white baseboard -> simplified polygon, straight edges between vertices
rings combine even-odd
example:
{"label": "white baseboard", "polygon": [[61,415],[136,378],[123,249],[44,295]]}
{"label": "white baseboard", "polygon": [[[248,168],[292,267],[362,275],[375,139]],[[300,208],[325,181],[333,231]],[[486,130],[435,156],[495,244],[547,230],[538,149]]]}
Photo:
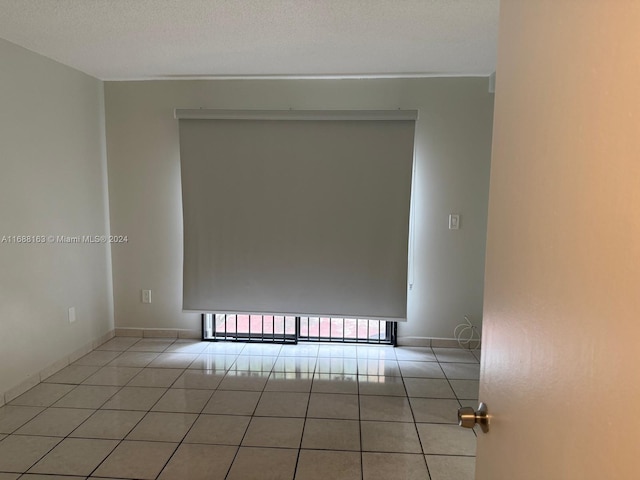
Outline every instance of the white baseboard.
{"label": "white baseboard", "polygon": [[113,329],[101,336],[68,355],[63,356],[63,357],[47,366],[38,372],[31,375],[17,385],[9,389],[4,392],[0,393],[0,406],[10,402],[44,380],[90,352],[110,339],[114,337],[115,333]]}
{"label": "white baseboard", "polygon": [[[149,338],[201,339],[201,330],[146,328],[129,328],[125,327],[112,330],[47,366],[38,372],[31,375],[19,384],[0,394],[0,407],[10,402],[49,377],[95,349],[115,336]],[[408,336],[400,336],[397,340],[398,346],[424,347],[444,347],[461,348],[456,338],[439,338]],[[462,348],[469,348],[469,346],[462,346]]]}
{"label": "white baseboard", "polygon": [[202,339],[202,333],[200,330],[179,329],[143,328],[134,328],[122,327],[114,329],[116,336],[140,337],[149,338],[165,338],[188,339]]}
{"label": "white baseboard", "polygon": [[[121,336],[147,338],[165,338],[188,339],[202,339],[202,334],[200,330],[178,329],[146,328],[120,327],[115,329],[115,336]],[[455,338],[438,338],[410,336],[398,336],[398,346],[433,347],[461,348],[458,342]],[[462,348],[472,349],[463,345]]]}
{"label": "white baseboard", "polygon": [[[460,345],[457,339],[453,338],[435,338],[427,337],[405,336],[399,336],[397,340],[398,346],[426,347],[445,348],[464,348],[471,349],[469,345]],[[475,346],[475,343],[471,346]]]}

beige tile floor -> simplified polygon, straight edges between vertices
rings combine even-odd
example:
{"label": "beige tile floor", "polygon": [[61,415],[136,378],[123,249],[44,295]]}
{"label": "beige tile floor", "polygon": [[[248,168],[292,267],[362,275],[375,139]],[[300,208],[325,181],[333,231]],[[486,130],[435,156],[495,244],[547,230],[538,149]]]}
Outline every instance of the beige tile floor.
{"label": "beige tile floor", "polygon": [[120,479],[321,480],[466,480],[474,478],[476,433],[456,426],[456,411],[460,405],[477,406],[479,354],[459,349],[320,344],[268,345],[116,337],[0,409],[0,480]]}

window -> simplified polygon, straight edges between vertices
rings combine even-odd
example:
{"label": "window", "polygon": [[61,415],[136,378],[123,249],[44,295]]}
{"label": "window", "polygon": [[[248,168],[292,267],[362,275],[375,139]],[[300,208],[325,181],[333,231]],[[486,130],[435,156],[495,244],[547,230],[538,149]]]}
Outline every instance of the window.
{"label": "window", "polygon": [[278,343],[296,343],[300,340],[305,341],[312,341],[381,344],[395,344],[395,337],[396,323],[377,320],[319,317],[304,317],[257,315],[213,314],[203,314],[203,340],[214,340],[255,341]]}
{"label": "window", "polygon": [[408,229],[416,111],[368,112],[236,112],[196,110],[175,112],[179,120],[184,229],[184,310],[213,313],[244,312],[250,314],[301,317],[309,312],[323,318],[360,318],[389,321],[406,321]]}

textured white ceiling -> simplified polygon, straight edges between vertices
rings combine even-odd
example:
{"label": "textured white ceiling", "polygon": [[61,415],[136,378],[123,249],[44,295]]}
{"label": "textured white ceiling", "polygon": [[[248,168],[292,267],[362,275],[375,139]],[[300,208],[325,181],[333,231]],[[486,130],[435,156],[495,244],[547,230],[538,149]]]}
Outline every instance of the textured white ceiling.
{"label": "textured white ceiling", "polygon": [[499,0],[0,0],[0,37],[104,80],[191,77],[240,76],[303,76],[488,75],[495,70]]}

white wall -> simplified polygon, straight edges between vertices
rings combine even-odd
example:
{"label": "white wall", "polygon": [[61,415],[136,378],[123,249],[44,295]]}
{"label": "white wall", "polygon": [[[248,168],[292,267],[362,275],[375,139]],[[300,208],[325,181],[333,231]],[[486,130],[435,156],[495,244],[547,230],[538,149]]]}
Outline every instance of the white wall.
{"label": "white wall", "polygon": [[[479,323],[482,309],[484,258],[493,101],[486,78],[432,78],[426,79],[330,80],[265,80],[105,82],[105,91],[111,225],[113,234],[129,235],[129,244],[112,246],[116,327],[199,329],[199,316],[181,313],[182,269],[182,229],[177,121],[173,119],[173,108],[203,107],[237,109],[373,109],[418,108],[420,117],[417,125],[416,222],[414,288],[409,293],[408,322],[399,326],[399,335],[407,341],[428,337],[452,338],[455,326],[469,313]],[[462,230],[449,232],[447,221],[450,212],[462,214]],[[153,304],[141,304],[140,292],[143,288],[153,290]]]}
{"label": "white wall", "polygon": [[[107,231],[106,162],[104,132],[103,84],[98,80],[4,41],[0,41],[0,237],[18,235],[102,235]],[[106,245],[21,244],[7,243],[0,243],[0,404],[2,393],[113,329],[112,293],[109,251]],[[68,309],[71,305],[76,308],[77,320],[73,325],[68,322]]]}

